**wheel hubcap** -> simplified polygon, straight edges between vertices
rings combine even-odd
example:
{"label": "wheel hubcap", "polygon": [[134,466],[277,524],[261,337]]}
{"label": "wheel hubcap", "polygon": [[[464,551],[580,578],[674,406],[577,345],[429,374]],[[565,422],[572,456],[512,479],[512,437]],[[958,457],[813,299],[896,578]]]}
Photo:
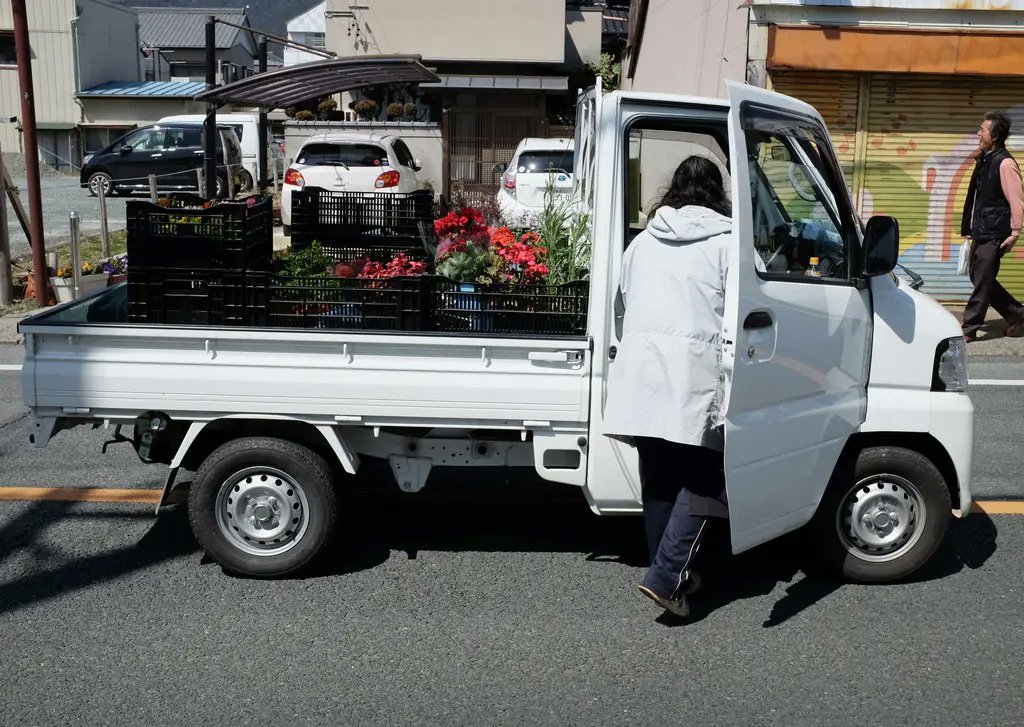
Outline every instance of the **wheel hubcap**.
{"label": "wheel hubcap", "polygon": [[254,467],[235,473],[222,484],[216,500],[216,514],[218,526],[222,534],[233,546],[247,553],[262,556],[278,555],[294,547],[304,536],[308,523],[308,502],[304,492],[294,479],[283,471],[268,467]]}
{"label": "wheel hubcap", "polygon": [[844,545],[849,552],[864,560],[883,562],[897,558],[915,545],[922,531],[925,515],[920,493],[912,483],[899,476],[886,474],[869,477],[859,482],[846,494],[837,516],[837,530]]}

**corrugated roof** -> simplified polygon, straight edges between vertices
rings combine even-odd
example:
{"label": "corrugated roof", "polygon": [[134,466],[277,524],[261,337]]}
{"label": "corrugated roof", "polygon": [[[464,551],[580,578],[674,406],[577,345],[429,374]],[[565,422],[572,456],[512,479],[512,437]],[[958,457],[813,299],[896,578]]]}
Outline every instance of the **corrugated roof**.
{"label": "corrugated roof", "polygon": [[568,78],[564,76],[530,76],[526,75],[514,76],[468,75],[450,75],[440,74],[440,81],[435,83],[422,83],[421,87],[433,87],[459,89],[521,90],[564,91],[568,89]]}
{"label": "corrugated roof", "polygon": [[440,78],[421,64],[419,55],[368,55],[364,56],[317,61],[256,75],[196,94],[195,100],[221,104],[232,103],[271,108],[284,108],[320,96],[368,86],[395,83],[439,82]]}
{"label": "corrugated roof", "polygon": [[79,92],[78,97],[95,97],[174,98],[191,98],[206,89],[206,84],[202,82],[163,81],[129,82],[118,82],[114,81],[102,84]]}
{"label": "corrugated roof", "polygon": [[602,30],[603,34],[623,35],[628,35],[628,10],[622,10],[607,8],[602,11]]}
{"label": "corrugated roof", "polygon": [[[205,26],[208,16],[212,15],[222,20],[237,24],[245,24],[247,18],[244,8],[137,8],[139,19],[139,27],[140,39],[144,44],[161,48],[192,48],[205,47]],[[216,24],[216,48],[221,49],[231,48],[235,43],[240,30],[231,26]]]}

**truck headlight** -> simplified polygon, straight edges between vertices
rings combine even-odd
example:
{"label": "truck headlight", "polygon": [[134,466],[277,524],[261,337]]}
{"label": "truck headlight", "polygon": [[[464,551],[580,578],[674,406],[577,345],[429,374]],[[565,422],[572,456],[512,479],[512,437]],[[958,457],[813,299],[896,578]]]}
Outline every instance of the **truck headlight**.
{"label": "truck headlight", "polygon": [[964,337],[954,337],[941,341],[937,348],[932,388],[933,391],[966,392],[968,381],[966,361],[966,343]]}

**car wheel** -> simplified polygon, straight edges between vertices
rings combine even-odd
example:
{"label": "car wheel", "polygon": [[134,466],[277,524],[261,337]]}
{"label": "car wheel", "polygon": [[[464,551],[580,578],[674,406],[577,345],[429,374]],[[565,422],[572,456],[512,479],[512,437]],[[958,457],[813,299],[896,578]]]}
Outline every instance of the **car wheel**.
{"label": "car wheel", "polygon": [[216,198],[221,199],[226,198],[228,189],[226,177],[219,174],[218,173],[215,191]]}
{"label": "car wheel", "polygon": [[310,564],[325,548],[333,531],[336,515],[336,500],[329,467],[324,459],[306,447],[281,439],[261,437],[236,439],[218,448],[203,462],[192,485],[189,497],[189,517],[195,536],[208,555],[228,571],[246,576],[271,577],[292,573]]}
{"label": "car wheel", "polygon": [[822,547],[819,551],[826,564],[845,579],[858,582],[890,582],[905,578],[926,563],[934,554],[944,538],[951,516],[950,492],[942,475],[931,461],[918,452],[898,447],[871,447],[859,454],[852,473],[836,477],[819,506],[812,526]]}
{"label": "car wheel", "polygon": [[240,185],[240,192],[246,193],[251,192],[254,188],[254,181],[252,176],[248,171],[244,170],[239,173]]}
{"label": "car wheel", "polygon": [[109,195],[112,190],[112,178],[107,172],[95,172],[89,177],[88,184],[89,192],[91,196],[98,196],[101,186],[105,195]]}

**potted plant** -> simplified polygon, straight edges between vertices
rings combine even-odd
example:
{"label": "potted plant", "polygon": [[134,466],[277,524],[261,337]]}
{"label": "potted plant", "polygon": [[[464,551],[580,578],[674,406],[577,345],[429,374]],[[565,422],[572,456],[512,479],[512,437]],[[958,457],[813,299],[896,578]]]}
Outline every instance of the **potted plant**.
{"label": "potted plant", "polygon": [[100,264],[100,270],[108,274],[107,283],[108,287],[113,286],[125,281],[127,278],[127,253],[104,260]]}
{"label": "potted plant", "polygon": [[[107,286],[109,274],[100,267],[88,262],[84,262],[81,269],[81,283],[78,297],[83,298],[98,292]],[[51,278],[51,283],[58,303],[67,303],[75,300],[74,289],[74,269],[70,266],[59,266]]]}
{"label": "potted plant", "polygon": [[368,121],[372,120],[376,117],[379,107],[377,102],[371,99],[363,98],[353,104],[353,110],[357,115],[358,119],[364,121]]}
{"label": "potted plant", "polygon": [[407,102],[404,106],[404,115],[406,119],[411,120],[415,120],[416,118],[418,108],[416,103],[412,102]]}

